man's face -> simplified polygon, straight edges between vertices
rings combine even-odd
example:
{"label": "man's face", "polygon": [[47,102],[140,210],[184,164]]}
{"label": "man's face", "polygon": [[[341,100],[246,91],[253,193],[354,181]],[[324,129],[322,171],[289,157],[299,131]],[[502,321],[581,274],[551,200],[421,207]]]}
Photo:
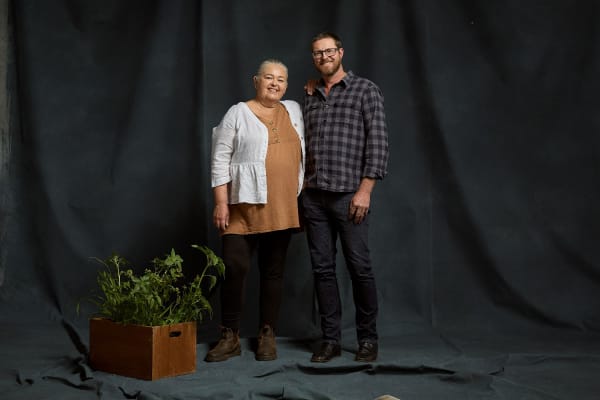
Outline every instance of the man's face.
{"label": "man's face", "polygon": [[[337,48],[334,39],[330,38],[325,38],[316,41],[312,44],[313,62],[316,68],[322,76],[333,76],[340,68],[343,56],[343,48]],[[328,51],[330,55],[326,55]]]}

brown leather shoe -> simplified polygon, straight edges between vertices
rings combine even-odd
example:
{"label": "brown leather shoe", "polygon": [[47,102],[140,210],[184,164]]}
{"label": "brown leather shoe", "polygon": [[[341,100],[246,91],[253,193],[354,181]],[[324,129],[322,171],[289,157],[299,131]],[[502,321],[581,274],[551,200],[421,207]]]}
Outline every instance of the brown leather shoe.
{"label": "brown leather shoe", "polygon": [[239,337],[239,333],[232,330],[232,329],[223,327],[221,333],[221,338],[215,346],[215,347],[208,352],[205,358],[205,361],[210,362],[224,361],[234,356],[239,356],[241,353],[241,349]]}
{"label": "brown leather shoe", "polygon": [[322,342],[318,351],[314,352],[311,358],[311,362],[317,362],[321,363],[328,362],[333,358],[341,355],[341,347],[339,344],[327,342]]}
{"label": "brown leather shoe", "polygon": [[370,342],[364,341],[359,344],[359,348],[355,357],[355,361],[364,362],[371,362],[376,360],[378,355],[378,344]]}
{"label": "brown leather shoe", "polygon": [[260,330],[257,341],[258,342],[257,349],[255,355],[255,359],[259,361],[268,361],[275,360],[277,357],[276,344],[274,332],[272,328],[268,325],[266,325]]}

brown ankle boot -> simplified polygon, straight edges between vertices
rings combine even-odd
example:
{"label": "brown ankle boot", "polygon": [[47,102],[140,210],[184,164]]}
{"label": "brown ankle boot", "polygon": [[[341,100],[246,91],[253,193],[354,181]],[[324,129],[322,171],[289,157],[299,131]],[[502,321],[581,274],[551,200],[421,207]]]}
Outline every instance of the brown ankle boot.
{"label": "brown ankle boot", "polygon": [[223,327],[221,333],[221,338],[215,346],[215,347],[208,352],[205,358],[205,361],[210,362],[224,361],[234,356],[239,356],[241,353],[241,349],[239,337],[239,333],[232,330],[232,329]]}
{"label": "brown ankle boot", "polygon": [[275,360],[277,357],[276,344],[274,332],[272,328],[268,325],[264,325],[260,331],[258,337],[258,344],[257,349],[255,355],[255,359],[259,361],[266,361]]}

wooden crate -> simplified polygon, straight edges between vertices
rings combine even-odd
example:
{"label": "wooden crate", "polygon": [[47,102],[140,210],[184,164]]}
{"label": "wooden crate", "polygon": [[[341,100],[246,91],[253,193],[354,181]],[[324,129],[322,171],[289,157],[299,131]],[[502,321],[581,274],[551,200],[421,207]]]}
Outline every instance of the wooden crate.
{"label": "wooden crate", "polygon": [[196,322],[189,322],[163,326],[147,326],[118,324],[104,318],[92,318],[90,322],[90,365],[95,369],[116,374],[147,380],[153,380],[166,377],[192,373],[196,370]]}

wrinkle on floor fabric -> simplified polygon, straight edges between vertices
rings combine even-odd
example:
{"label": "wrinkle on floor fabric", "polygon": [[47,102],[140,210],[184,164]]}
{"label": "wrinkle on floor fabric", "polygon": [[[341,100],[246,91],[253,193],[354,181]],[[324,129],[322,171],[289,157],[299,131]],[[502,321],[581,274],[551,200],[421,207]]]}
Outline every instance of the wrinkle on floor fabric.
{"label": "wrinkle on floor fabric", "polygon": [[242,338],[242,355],[221,363],[205,363],[202,358],[209,348],[209,343],[199,343],[196,373],[151,381],[145,381],[93,370],[73,342],[73,330],[78,332],[85,349],[87,339],[85,327],[74,327],[72,332],[65,330],[63,322],[11,325],[4,320],[0,324],[0,346],[3,356],[0,361],[0,389],[5,400],[36,399],[136,399],[160,400],[205,399],[283,399],[322,400],[391,398],[407,400],[519,399],[551,400],[562,399],[595,399],[600,390],[600,345],[597,337],[575,333],[562,338],[570,342],[568,348],[563,346],[560,336],[549,335],[534,342],[529,339],[503,333],[486,341],[473,333],[447,332],[443,334],[423,327],[420,335],[414,335],[415,326],[406,327],[408,334],[381,338],[379,361],[366,364],[354,362],[353,343],[344,343],[341,356],[325,364],[310,363],[310,348],[308,339],[277,338],[279,358],[271,362],[259,362],[254,359],[253,339]]}

